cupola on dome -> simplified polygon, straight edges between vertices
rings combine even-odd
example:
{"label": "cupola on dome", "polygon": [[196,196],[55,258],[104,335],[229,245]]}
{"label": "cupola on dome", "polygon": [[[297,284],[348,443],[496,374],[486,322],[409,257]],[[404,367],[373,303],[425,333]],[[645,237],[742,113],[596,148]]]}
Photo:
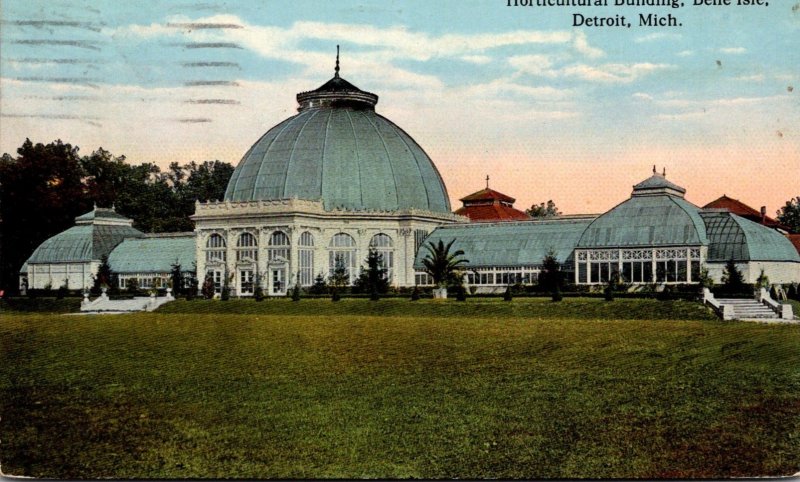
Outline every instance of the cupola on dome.
{"label": "cupola on dome", "polygon": [[375,112],[378,96],[362,90],[339,76],[339,58],[337,53],[335,76],[317,89],[297,94],[298,114],[280,123],[265,133],[247,152],[234,171],[225,194],[225,201],[249,201],[297,198],[322,201],[326,210],[340,209],[374,211],[395,211],[415,208],[434,212],[450,212],[450,205],[445,185],[433,162],[411,136],[389,120]]}

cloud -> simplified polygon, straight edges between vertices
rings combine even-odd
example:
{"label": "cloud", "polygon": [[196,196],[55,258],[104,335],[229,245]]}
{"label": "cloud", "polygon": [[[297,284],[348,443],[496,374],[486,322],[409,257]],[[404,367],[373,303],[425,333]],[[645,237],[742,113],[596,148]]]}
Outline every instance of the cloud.
{"label": "cloud", "polygon": [[681,34],[660,32],[656,32],[634,38],[634,42],[639,43],[644,43],[668,39],[678,39],[682,38]]}
{"label": "cloud", "polygon": [[592,82],[607,83],[630,83],[644,76],[660,71],[674,68],[676,66],[665,64],[639,63],[629,64],[615,63],[613,64],[605,64],[597,66],[592,66],[584,64],[576,64],[566,67],[561,70],[562,75],[569,77],[575,77]]}
{"label": "cloud", "polygon": [[685,50],[678,52],[676,55],[680,57],[688,57],[694,55],[695,52],[692,50]]}
{"label": "cloud", "polygon": [[555,60],[550,55],[536,54],[529,55],[513,56],[508,58],[507,61],[517,71],[538,76],[553,77],[557,76],[557,72],[551,69]]}
{"label": "cloud", "polygon": [[766,79],[765,75],[761,74],[753,74],[755,75],[751,75],[739,76],[734,79],[736,80],[746,82],[762,82]]}
{"label": "cloud", "polygon": [[651,101],[655,99],[650,95],[645,93],[637,92],[632,95],[632,98],[639,100],[647,101]]}
{"label": "cloud", "polygon": [[465,55],[460,57],[461,60],[471,63],[480,65],[484,65],[489,63],[493,60],[490,56],[482,55]]}
{"label": "cloud", "polygon": [[573,41],[573,46],[575,50],[590,58],[599,58],[605,56],[605,52],[600,49],[592,47],[588,44],[586,35],[583,31],[576,31]]}
{"label": "cloud", "polygon": [[728,54],[737,55],[743,54],[747,52],[747,49],[742,47],[730,47],[726,48],[721,48],[718,50],[722,53]]}

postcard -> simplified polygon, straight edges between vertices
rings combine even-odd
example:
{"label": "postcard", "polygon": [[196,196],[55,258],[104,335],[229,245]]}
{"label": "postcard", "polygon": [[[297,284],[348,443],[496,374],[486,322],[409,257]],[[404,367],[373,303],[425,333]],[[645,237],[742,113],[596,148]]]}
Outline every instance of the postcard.
{"label": "postcard", "polygon": [[712,478],[800,475],[800,49],[800,4],[793,0],[342,0],[338,1],[218,0],[6,0],[0,14],[0,472],[5,476],[63,479],[292,479],[369,478],[389,479]]}

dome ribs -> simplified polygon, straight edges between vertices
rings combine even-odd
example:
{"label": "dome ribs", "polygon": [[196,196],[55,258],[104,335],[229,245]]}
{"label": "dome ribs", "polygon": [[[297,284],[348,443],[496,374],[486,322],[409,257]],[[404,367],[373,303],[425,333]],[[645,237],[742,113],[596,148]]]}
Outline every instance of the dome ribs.
{"label": "dome ribs", "polygon": [[253,145],[236,168],[226,191],[225,201],[255,201],[294,198],[322,202],[325,210],[394,211],[416,209],[451,214],[445,186],[437,169],[423,149],[404,131],[389,120],[375,113],[376,95],[361,90],[340,77],[332,79],[316,90],[298,94],[299,113],[272,128]]}
{"label": "dome ribs", "polygon": [[[298,145],[304,131],[309,124],[317,115],[320,111],[312,111],[311,114],[299,130],[290,154],[284,173],[283,187],[281,191],[281,197],[287,198],[292,196],[288,187],[290,177],[289,172],[293,166],[297,165],[300,161],[296,163],[294,162],[296,154],[301,151],[300,150]],[[302,174],[297,178],[303,179],[307,176],[309,177],[315,174],[301,169]],[[304,190],[302,185],[297,190],[302,191]]]}
{"label": "dome ribs", "polygon": [[[360,157],[360,154],[358,138],[355,127],[353,124],[352,116],[348,110],[343,110],[347,116],[351,129],[354,145],[354,149],[353,149],[356,160],[357,170],[356,168],[358,183],[359,202],[361,209],[365,208],[363,183],[362,182],[362,174],[361,170],[362,166],[362,161]],[[337,76],[338,74],[338,54],[337,56]]]}
{"label": "dome ribs", "polygon": [[390,153],[385,139],[376,125],[369,116],[362,114],[362,118],[370,125],[380,140],[383,147],[384,158],[391,177],[391,184],[383,182],[384,184],[391,193],[394,198],[394,204],[399,210],[400,204],[401,206],[399,195],[397,191],[397,176],[394,169]]}

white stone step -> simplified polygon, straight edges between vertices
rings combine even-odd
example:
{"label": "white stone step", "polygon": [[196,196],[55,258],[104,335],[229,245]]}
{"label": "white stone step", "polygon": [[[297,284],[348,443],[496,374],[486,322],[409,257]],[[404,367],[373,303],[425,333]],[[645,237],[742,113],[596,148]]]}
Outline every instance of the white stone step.
{"label": "white stone step", "polygon": [[733,307],[735,318],[775,319],[779,318],[778,314],[768,307],[761,303],[752,299],[718,299],[719,303],[723,305],[729,305]]}
{"label": "white stone step", "polygon": [[171,300],[163,297],[157,298],[155,306],[151,305],[151,297],[136,297],[132,299],[114,300],[107,299],[103,300],[97,299],[89,305],[81,308],[81,312],[134,312],[145,311],[149,309],[153,309]]}

